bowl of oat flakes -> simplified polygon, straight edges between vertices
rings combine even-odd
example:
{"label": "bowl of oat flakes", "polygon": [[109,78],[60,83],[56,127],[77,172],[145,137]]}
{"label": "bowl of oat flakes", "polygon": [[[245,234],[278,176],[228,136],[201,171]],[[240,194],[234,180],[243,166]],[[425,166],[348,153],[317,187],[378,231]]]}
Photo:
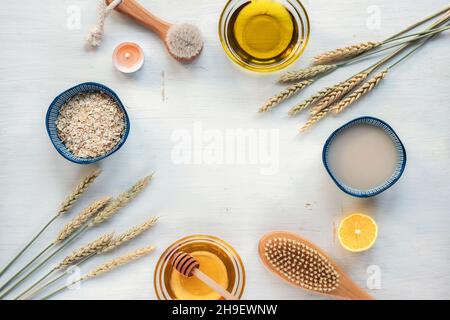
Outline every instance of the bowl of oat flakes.
{"label": "bowl of oat flakes", "polygon": [[121,148],[128,136],[130,125],[128,116],[124,107],[118,96],[109,88],[99,83],[87,82],[78,85],[65,91],[55,98],[48,109],[46,117],[46,128],[51,141],[58,152],[68,160],[80,164],[90,164],[106,158]]}

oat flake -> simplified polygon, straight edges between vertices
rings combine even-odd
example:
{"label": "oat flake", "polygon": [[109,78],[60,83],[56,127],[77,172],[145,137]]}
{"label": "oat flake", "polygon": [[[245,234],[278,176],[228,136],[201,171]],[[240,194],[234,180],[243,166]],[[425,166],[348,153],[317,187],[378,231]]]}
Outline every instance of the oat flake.
{"label": "oat flake", "polygon": [[59,137],[70,152],[76,156],[82,158],[91,158],[101,156],[113,149],[120,142],[125,130],[125,121],[123,112],[112,98],[101,92],[82,92],[74,96],[63,105],[56,122]]}

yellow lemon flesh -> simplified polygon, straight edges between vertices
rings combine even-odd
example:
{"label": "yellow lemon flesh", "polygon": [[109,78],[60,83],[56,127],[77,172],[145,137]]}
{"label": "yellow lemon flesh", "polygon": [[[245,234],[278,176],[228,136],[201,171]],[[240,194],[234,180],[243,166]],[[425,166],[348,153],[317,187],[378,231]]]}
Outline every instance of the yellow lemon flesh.
{"label": "yellow lemon flesh", "polygon": [[341,222],[338,229],[338,237],[341,244],[344,248],[352,252],[360,252],[365,251],[372,247],[376,240],[378,233],[378,228],[376,222],[372,218],[368,216],[363,214],[355,213],[344,218]]}

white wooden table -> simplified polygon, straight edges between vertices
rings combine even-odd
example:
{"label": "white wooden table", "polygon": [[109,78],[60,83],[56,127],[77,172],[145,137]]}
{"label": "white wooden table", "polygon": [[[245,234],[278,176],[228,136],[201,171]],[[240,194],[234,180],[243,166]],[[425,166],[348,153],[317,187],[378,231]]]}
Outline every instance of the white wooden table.
{"label": "white wooden table", "polygon": [[[314,296],[287,285],[267,272],[258,260],[256,243],[265,232],[278,229],[297,232],[327,250],[361,286],[365,286],[372,269],[381,275],[381,289],[369,291],[378,299],[450,299],[450,183],[450,126],[449,122],[450,80],[448,34],[430,44],[395,70],[378,89],[339,117],[327,119],[301,137],[296,132],[307,116],[288,120],[286,113],[290,106],[322,86],[342,79],[362,65],[332,75],[268,116],[257,116],[256,111],[263,101],[281,88],[276,83],[277,75],[250,74],[233,65],[222,50],[217,33],[217,22],[225,1],[141,0],[144,5],[169,21],[196,23],[206,38],[204,52],[194,64],[182,65],[170,58],[156,36],[116,12],[107,20],[105,40],[98,50],[86,49],[83,38],[95,23],[98,11],[92,0],[39,1],[6,1],[0,10],[0,73],[0,134],[0,265],[4,265],[56,210],[60,202],[84,174],[93,169],[68,162],[53,149],[44,127],[45,113],[52,99],[62,91],[80,82],[93,81],[103,83],[116,91],[127,106],[132,125],[130,136],[122,150],[99,164],[104,173],[74,209],[80,209],[94,199],[107,194],[115,195],[149,172],[157,171],[154,182],[145,193],[99,230],[89,233],[72,248],[96,238],[99,234],[111,230],[122,231],[154,214],[163,216],[159,225],[142,237],[114,253],[111,257],[151,243],[159,248],[152,256],[84,284],[79,289],[66,291],[56,297],[67,299],[154,299],[153,272],[158,257],[165,248],[180,237],[197,233],[216,235],[231,243],[243,258],[248,276],[244,299],[318,299]],[[405,144],[409,161],[404,175],[395,187],[374,199],[360,200],[344,195],[330,180],[321,163],[322,147],[331,130],[360,115],[377,116],[392,125]],[[446,0],[356,1],[304,1],[312,21],[311,40],[305,53],[295,66],[305,66],[311,57],[321,51],[366,40],[380,40],[448,4]],[[210,163],[202,157],[198,163],[178,164],[173,152],[178,143],[174,138],[181,132],[192,136],[199,127],[222,138],[232,130],[241,129],[279,134],[271,145],[271,171],[258,158],[256,163]],[[374,248],[362,254],[351,254],[341,248],[335,236],[335,229],[341,218],[355,211],[371,214],[379,224],[379,238]],[[135,41],[143,47],[146,57],[144,68],[132,77],[115,72],[111,62],[112,49],[122,41]],[[51,239],[68,216],[60,222],[22,259],[22,263]],[[106,259],[100,257],[84,266],[84,271]],[[193,137],[194,148],[202,148],[201,135]]]}

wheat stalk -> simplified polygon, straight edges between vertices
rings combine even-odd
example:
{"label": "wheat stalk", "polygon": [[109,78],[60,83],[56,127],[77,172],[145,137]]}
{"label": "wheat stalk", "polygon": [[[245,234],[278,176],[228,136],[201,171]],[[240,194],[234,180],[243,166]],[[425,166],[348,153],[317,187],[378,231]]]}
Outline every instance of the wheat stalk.
{"label": "wheat stalk", "polygon": [[328,107],[323,110],[310,118],[300,130],[301,133],[305,131],[311,127],[313,125],[319,121],[327,115],[330,111],[330,107]]}
{"label": "wheat stalk", "polygon": [[[0,272],[0,277],[11,267],[24,252],[28,250],[28,249],[60,216],[68,211],[76,201],[86,190],[94,181],[101,173],[100,169],[93,172],[77,185],[77,186],[73,191],[60,206],[58,211],[41,229],[14,257]],[[48,250],[51,248],[51,245],[45,248],[40,254],[30,261],[20,270],[4,284],[1,286],[0,290],[2,290],[21,273],[33,263],[38,258]]]}
{"label": "wheat stalk", "polygon": [[153,217],[143,223],[134,227],[122,234],[116,237],[112,237],[108,239],[105,239],[105,243],[101,242],[101,238],[97,240],[97,243],[93,242],[85,247],[76,251],[67,257],[56,267],[37,281],[26,290],[16,297],[19,299],[26,297],[24,296],[30,297],[44,289],[64,276],[64,273],[34,290],[31,294],[28,293],[35,288],[46,279],[55,272],[68,266],[75,264],[79,266],[91,258],[96,254],[102,254],[110,251],[135,238],[153,226],[158,221],[159,217]]}
{"label": "wheat stalk", "polygon": [[140,180],[128,190],[118,196],[117,198],[113,199],[111,203],[107,206],[96,216],[95,216],[90,225],[93,226],[101,223],[108,219],[124,206],[137,196],[149,183],[153,176],[153,174]]}
{"label": "wheat stalk", "polygon": [[368,77],[370,72],[360,72],[348,80],[341,82],[335,86],[333,90],[319,101],[318,101],[316,106],[311,110],[311,114],[314,115],[333,104],[334,102],[338,101]]}
{"label": "wheat stalk", "polygon": [[[314,67],[303,69],[296,72],[289,72],[281,77],[280,81],[290,81],[298,78],[314,76],[313,71],[318,70],[319,72],[328,66],[330,67],[330,71],[336,68],[347,65],[345,64],[321,64],[315,66],[319,69],[314,69]],[[309,107],[330,93],[333,88],[328,87],[323,89],[301,103],[295,106],[289,111],[289,115],[292,116]],[[440,19],[419,35],[425,33],[426,39],[417,47],[394,64],[390,66],[391,68],[400,61],[404,60],[408,56],[427,41],[436,35],[435,32],[439,33],[446,29],[434,30],[432,33],[431,38],[427,33],[434,28],[438,27],[448,20],[448,15],[444,15],[444,17]],[[338,49],[339,54],[344,55],[357,52],[362,53],[361,50],[370,50],[369,47],[375,48],[381,44],[378,42],[368,42],[368,43],[357,45],[350,49],[346,48]],[[405,44],[402,44],[402,47],[378,62],[375,66],[377,67],[385,63],[399,54],[404,50],[410,47],[413,42],[423,36],[418,36],[409,41]],[[449,10],[445,9],[415,24],[387,39],[381,43],[385,43],[394,39],[400,35],[409,31],[423,23],[430,20],[435,17]],[[315,58],[318,59],[326,56],[330,58],[332,53],[328,52]],[[312,118],[312,122],[321,117]],[[340,110],[336,108],[336,112],[340,112]],[[342,108],[343,103],[339,104]],[[346,102],[350,102],[350,100],[346,100]],[[328,113],[329,109],[325,114],[326,115]]]}
{"label": "wheat stalk", "polygon": [[100,253],[104,253],[112,250],[126,242],[127,242],[137,237],[155,225],[159,218],[160,217],[153,217],[143,223],[136,226],[121,234],[116,237],[115,236],[109,244],[109,245],[104,248]]}
{"label": "wheat stalk", "polygon": [[[133,199],[147,186],[153,175],[150,175],[139,181],[128,190],[120,195],[116,198],[93,218],[90,223],[83,226],[67,239],[46,258],[24,276],[12,287],[6,292],[0,295],[0,299],[28,278],[32,274],[42,267],[47,261],[58,253],[71,243],[78,237],[92,227],[110,218],[121,208]],[[1,290],[3,289],[19,276],[23,272],[35,261],[47,251],[57,244],[52,243],[44,249],[23,268],[18,272],[8,282],[2,286]]]}
{"label": "wheat stalk", "polygon": [[[110,233],[102,236],[86,245],[76,250],[69,255],[64,258],[57,266],[52,269],[44,276],[25,291],[20,294],[17,298],[18,299],[24,296],[28,293],[44,280],[57,271],[65,269],[72,265],[81,263],[87,260],[94,255],[100,252],[109,245],[112,240],[114,236],[114,233]],[[48,284],[39,289],[40,290],[48,286]]]}
{"label": "wheat stalk", "polygon": [[156,248],[150,245],[149,247],[139,249],[133,252],[112,260],[101,265],[95,268],[87,274],[72,282],[54,291],[41,299],[46,300],[60,292],[64,290],[77,283],[96,277],[100,275],[111,271],[121,266],[143,257],[149,254]]}
{"label": "wheat stalk", "polygon": [[105,263],[95,268],[90,272],[82,277],[82,281],[88,279],[96,277],[100,275],[108,272],[121,266],[129,263],[135,260],[145,256],[154,251],[155,247],[153,245],[148,247],[142,248],[130,253]]}
{"label": "wheat stalk", "polygon": [[376,75],[368,81],[366,82],[359,88],[353,92],[347,97],[335,105],[331,108],[336,115],[341,112],[349,106],[375,88],[386,76],[390,69],[388,68],[381,72]]}
{"label": "wheat stalk", "polygon": [[316,102],[331,92],[334,87],[334,86],[330,87],[327,87],[321,90],[307,99],[305,100],[301,103],[291,108],[289,112],[287,113],[291,116],[294,116],[303,110],[306,109],[311,106]]}
{"label": "wheat stalk", "polygon": [[101,199],[94,202],[89,206],[85,209],[71,221],[62,228],[55,241],[55,243],[63,241],[69,237],[90,219],[109,203],[112,197],[105,197]]}
{"label": "wheat stalk", "polygon": [[304,132],[319,121],[329,114],[332,109],[331,104],[335,101],[341,98],[349,92],[369,75],[370,71],[363,71],[356,75],[350,79],[333,86],[326,88],[322,91],[330,90],[328,94],[324,94],[312,114],[310,118],[300,130],[300,132]]}
{"label": "wheat stalk", "polygon": [[73,264],[80,261],[85,258],[98,253],[102,251],[106,247],[110,244],[114,236],[114,233],[110,233],[102,236],[88,244],[73,252],[64,259],[61,262],[55,269],[60,269],[58,270],[64,269]]}
{"label": "wheat stalk", "polygon": [[290,82],[304,80],[313,78],[317,76],[325,73],[330,72],[337,68],[337,65],[315,65],[317,66],[313,66],[301,69],[296,71],[292,71],[288,72],[280,77],[279,81],[282,82]]}
{"label": "wheat stalk", "polygon": [[370,41],[353,45],[325,52],[314,57],[314,63],[317,65],[326,65],[358,56],[363,53],[367,52],[383,44],[382,42],[374,42]]}
{"label": "wheat stalk", "polygon": [[259,110],[260,113],[263,113],[276,106],[285,100],[289,98],[298,93],[306,87],[313,83],[313,80],[304,80],[293,85],[282,91],[278,94],[268,100],[267,101]]}
{"label": "wheat stalk", "polygon": [[95,171],[90,174],[90,175],[86,177],[77,185],[73,191],[61,204],[57,214],[58,216],[63,214],[67,212],[78,199],[87,189],[95,180],[101,173],[101,170],[95,170]]}

